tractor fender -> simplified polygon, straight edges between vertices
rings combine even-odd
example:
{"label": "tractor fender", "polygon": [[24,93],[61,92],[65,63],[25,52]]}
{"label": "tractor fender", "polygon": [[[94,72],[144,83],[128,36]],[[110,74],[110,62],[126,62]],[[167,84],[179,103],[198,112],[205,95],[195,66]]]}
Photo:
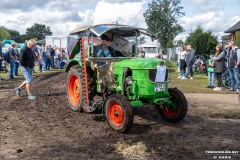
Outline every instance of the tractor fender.
{"label": "tractor fender", "polygon": [[75,59],[71,59],[68,64],[66,68],[66,72],[68,72],[72,66],[76,65],[80,65],[82,68],[82,63],[80,59],[78,58],[73,58]]}

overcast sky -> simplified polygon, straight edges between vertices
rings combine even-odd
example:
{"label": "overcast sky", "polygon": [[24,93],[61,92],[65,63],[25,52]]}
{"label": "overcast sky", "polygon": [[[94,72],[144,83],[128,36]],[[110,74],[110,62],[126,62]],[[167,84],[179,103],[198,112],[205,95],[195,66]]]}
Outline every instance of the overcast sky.
{"label": "overcast sky", "polygon": [[[26,0],[1,0],[0,5],[0,26],[2,26],[19,31],[22,34],[26,32],[26,28],[30,27],[35,23],[40,23],[50,27],[54,35],[68,35],[71,30],[81,26],[102,23],[111,23],[117,21],[121,24],[133,25],[145,28],[147,27],[144,20],[143,13],[148,8],[148,4],[152,2],[151,0],[103,0],[101,1],[93,0],[31,0],[33,1]],[[229,28],[240,20],[240,0],[182,0],[181,4],[184,8],[185,16],[178,20],[183,27],[185,31],[175,39],[181,39],[185,40],[191,30],[194,30],[199,24],[206,30],[212,30],[215,35],[220,35],[219,37],[225,34],[223,32]]]}

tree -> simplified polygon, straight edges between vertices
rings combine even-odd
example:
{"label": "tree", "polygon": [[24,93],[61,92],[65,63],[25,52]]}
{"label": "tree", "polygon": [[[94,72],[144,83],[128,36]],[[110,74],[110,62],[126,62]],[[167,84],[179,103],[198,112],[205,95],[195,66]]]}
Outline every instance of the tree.
{"label": "tree", "polygon": [[18,31],[14,30],[7,30],[10,34],[11,35],[11,39],[15,41],[16,42],[21,43],[22,42],[20,33]]}
{"label": "tree", "polygon": [[39,24],[35,23],[32,27],[28,28],[27,27],[26,34],[26,39],[31,39],[36,38],[38,40],[45,39],[45,36],[50,35],[52,35],[52,33],[50,29],[50,27],[46,27],[45,25],[41,24]]}
{"label": "tree", "polygon": [[177,43],[178,48],[179,47],[184,45],[184,42],[182,40],[178,40]]}
{"label": "tree", "polygon": [[0,29],[0,41],[3,41],[5,39],[11,39],[11,37],[8,31],[4,30],[5,29]]}
{"label": "tree", "polygon": [[17,43],[22,42],[20,33],[19,32],[15,30],[9,29],[3,26],[0,27],[0,28],[5,30],[10,34],[11,38],[9,39],[16,41],[14,42],[19,42]]}
{"label": "tree", "polygon": [[180,10],[184,8],[180,6],[179,5],[181,1],[182,0],[156,0],[148,5],[148,9],[143,14],[149,30],[155,34],[158,40],[165,49],[167,46],[171,46],[173,43],[174,38],[180,33],[184,31],[182,26],[177,23],[177,19],[185,15],[185,13]]}
{"label": "tree", "polygon": [[240,31],[238,31],[234,34],[236,34],[236,44],[239,48],[240,46]]}
{"label": "tree", "polygon": [[218,42],[217,40],[217,36],[214,36],[211,31],[204,32],[203,28],[199,26],[191,33],[190,34],[188,38],[187,36],[186,43],[191,45],[194,49],[197,55],[198,54],[211,54],[215,52],[215,48]]}

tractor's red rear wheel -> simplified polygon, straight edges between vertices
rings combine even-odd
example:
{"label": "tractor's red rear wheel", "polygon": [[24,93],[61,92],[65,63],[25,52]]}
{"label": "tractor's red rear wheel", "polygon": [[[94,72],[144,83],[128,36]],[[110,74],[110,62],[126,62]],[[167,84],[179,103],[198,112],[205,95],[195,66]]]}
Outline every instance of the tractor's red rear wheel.
{"label": "tractor's red rear wheel", "polygon": [[74,111],[82,111],[82,110],[89,113],[96,111],[94,110],[89,110],[89,106],[86,105],[86,95],[88,94],[89,101],[91,102],[96,94],[96,83],[93,77],[93,73],[89,70],[87,71],[88,89],[88,93],[86,93],[86,87],[84,83],[84,78],[83,69],[78,65],[73,65],[68,73],[67,82],[67,90],[68,100],[71,107]]}
{"label": "tractor's red rear wheel", "polygon": [[71,102],[74,106],[78,106],[77,105],[80,99],[81,93],[81,83],[80,85],[79,80],[76,75],[71,75],[70,79],[69,80],[68,91],[70,96],[69,97]]}
{"label": "tractor's red rear wheel", "polygon": [[134,117],[133,110],[131,107],[130,103],[127,98],[120,94],[113,94],[108,97],[105,106],[105,113],[107,120],[108,124],[110,125],[113,130],[120,132],[124,132],[130,128],[132,126]]}
{"label": "tractor's red rear wheel", "polygon": [[78,111],[82,109],[83,101],[83,81],[81,77],[82,71],[80,67],[81,66],[73,66],[68,73],[67,85],[67,89],[68,99],[70,105],[73,110]]}

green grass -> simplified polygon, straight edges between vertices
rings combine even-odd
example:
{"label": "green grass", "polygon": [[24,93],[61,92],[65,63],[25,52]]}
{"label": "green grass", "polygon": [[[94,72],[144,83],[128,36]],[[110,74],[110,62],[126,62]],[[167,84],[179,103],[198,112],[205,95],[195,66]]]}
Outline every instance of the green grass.
{"label": "green grass", "polygon": [[[179,72],[176,72],[177,68],[177,65],[174,63],[170,61],[168,61],[169,73],[170,78],[171,76],[171,81],[169,85],[171,87],[176,87],[182,91],[186,93],[218,93],[227,94],[232,93],[234,92],[230,92],[225,88],[223,86],[222,91],[218,92],[214,91],[211,89],[206,87],[208,84],[208,79],[206,74],[194,74],[194,78],[193,80],[187,79],[188,80],[183,80],[176,78],[179,76]],[[214,82],[217,83],[217,81]],[[216,87],[216,84],[215,85]]]}

